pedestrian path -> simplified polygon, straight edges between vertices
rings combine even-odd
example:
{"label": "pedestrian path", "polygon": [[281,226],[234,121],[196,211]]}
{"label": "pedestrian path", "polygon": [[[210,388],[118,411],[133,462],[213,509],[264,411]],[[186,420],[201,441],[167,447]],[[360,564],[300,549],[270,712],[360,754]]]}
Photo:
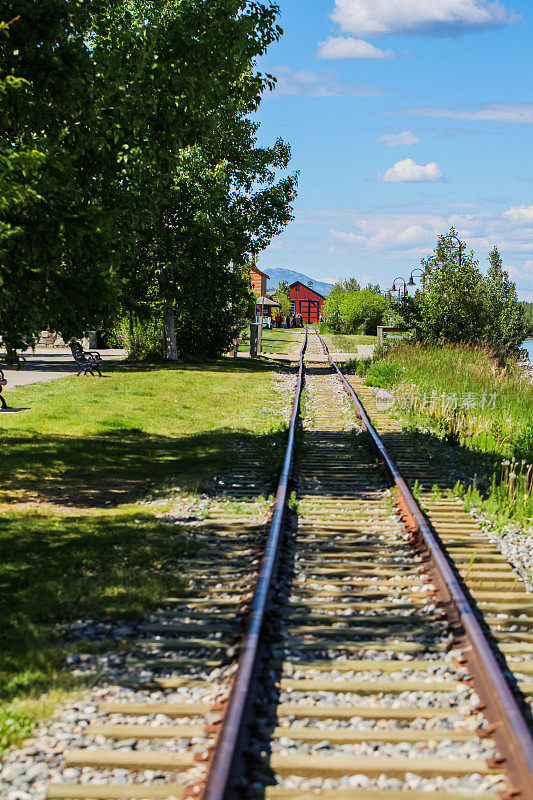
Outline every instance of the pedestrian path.
{"label": "pedestrian path", "polygon": [[[0,352],[0,367],[3,371],[7,382],[4,393],[7,395],[9,388],[17,386],[50,381],[68,376],[77,373],[78,369],[73,359],[69,348],[37,348],[35,352],[29,352],[24,354],[26,361],[24,368],[19,370],[5,366],[5,353]],[[101,350],[104,369],[106,363],[125,359],[127,351],[120,349]]]}

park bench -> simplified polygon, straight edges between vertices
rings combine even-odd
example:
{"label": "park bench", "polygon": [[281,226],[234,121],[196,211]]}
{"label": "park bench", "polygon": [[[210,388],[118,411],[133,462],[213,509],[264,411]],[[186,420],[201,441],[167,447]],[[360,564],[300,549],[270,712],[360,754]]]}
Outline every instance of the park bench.
{"label": "park bench", "polygon": [[0,402],[2,410],[7,409],[8,407],[4,397],[2,395],[2,389],[6,384],[7,386],[7,381],[5,378],[4,373],[0,368]]}
{"label": "park bench", "polygon": [[77,374],[78,376],[83,372],[84,375],[90,374],[94,376],[94,371],[96,371],[101,378],[100,365],[102,361],[100,354],[96,351],[85,351],[80,343],[74,341],[70,343],[70,348],[75,362],[79,369]]}

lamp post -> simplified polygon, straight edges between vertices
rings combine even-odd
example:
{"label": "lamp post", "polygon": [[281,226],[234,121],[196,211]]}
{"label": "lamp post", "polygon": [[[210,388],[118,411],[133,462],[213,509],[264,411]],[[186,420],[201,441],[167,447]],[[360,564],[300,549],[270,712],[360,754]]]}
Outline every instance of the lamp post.
{"label": "lamp post", "polygon": [[421,275],[425,275],[425,271],[420,268],[416,268],[411,271],[411,273],[408,283],[407,281],[407,286],[412,287],[416,286],[413,276],[415,272],[419,272]]}
{"label": "lamp post", "polygon": [[448,237],[456,240],[458,244],[459,254],[459,268],[461,268],[462,262],[462,250],[464,246],[464,245],[456,234],[448,234]]}
{"label": "lamp post", "polygon": [[402,281],[403,285],[403,295],[404,297],[407,293],[407,284],[405,280],[405,279],[400,276],[396,277],[398,278],[395,278],[392,286],[391,289],[392,292],[398,291],[398,299],[400,299],[400,295],[401,287],[402,286],[396,287],[396,281]]}

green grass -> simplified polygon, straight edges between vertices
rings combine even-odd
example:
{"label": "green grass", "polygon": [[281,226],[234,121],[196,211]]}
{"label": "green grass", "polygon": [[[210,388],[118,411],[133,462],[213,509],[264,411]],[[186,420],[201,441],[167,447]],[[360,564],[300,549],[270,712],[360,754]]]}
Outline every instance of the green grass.
{"label": "green grass", "polygon": [[231,464],[235,448],[243,436],[264,432],[264,398],[272,377],[271,366],[258,363],[228,359],[209,365],[145,369],[123,365],[101,379],[73,377],[47,384],[37,384],[10,390],[9,399],[12,406],[27,407],[27,412],[0,415],[4,444],[0,467],[0,502],[34,500],[82,506],[123,503],[135,499],[153,485],[178,484],[189,490],[195,490],[203,480]]}
{"label": "green grass", "polygon": [[[476,420],[480,435],[487,433],[502,455],[510,455],[513,445],[520,438],[528,438],[528,432],[533,426],[533,384],[524,379],[521,372],[511,365],[507,370],[499,370],[486,351],[460,346],[447,346],[431,347],[418,344],[401,344],[391,348],[384,358],[373,363],[367,373],[367,384],[380,385],[386,388],[402,385],[418,387],[424,392],[435,392],[439,395],[457,396],[458,402],[465,402],[464,395],[472,395],[473,405],[464,416],[470,421]],[[470,430],[468,434],[476,436],[476,430]],[[528,457],[526,453],[521,453],[521,457]]]}
{"label": "green grass", "polygon": [[333,348],[343,352],[352,353],[357,351],[357,345],[373,345],[377,344],[377,337],[368,335],[359,334],[355,335],[346,334],[342,335],[328,334],[323,334],[323,338],[324,338],[328,347],[331,345]]}
{"label": "green grass", "polygon": [[533,385],[513,363],[504,370],[500,369],[487,352],[463,346],[449,346],[430,347],[419,344],[401,344],[393,347],[381,358],[371,363],[366,374],[366,384],[396,389],[397,408],[395,413],[402,421],[405,429],[417,437],[425,457],[439,456],[447,466],[448,474],[462,476],[456,485],[455,493],[464,498],[468,508],[475,505],[489,515],[497,529],[511,523],[530,530],[533,522],[533,448]]}
{"label": "green grass", "polygon": [[[4,445],[0,462],[0,604],[0,750],[27,737],[34,720],[53,706],[37,700],[43,691],[70,692],[78,685],[64,669],[64,655],[88,644],[75,644],[62,635],[62,626],[77,619],[110,620],[138,620],[171,593],[180,591],[187,579],[182,557],[196,549],[179,536],[182,527],[156,518],[177,497],[206,487],[210,479],[232,467],[240,446],[255,453],[275,470],[271,449],[280,450],[281,418],[275,409],[281,407],[281,399],[273,390],[273,368],[260,362],[226,360],[202,365],[143,367],[125,364],[108,371],[103,379],[71,377],[45,384],[10,389],[9,404],[27,409],[21,413],[0,415]],[[148,498],[158,502],[138,504]]]}
{"label": "green grass", "polygon": [[[303,329],[263,329],[262,351],[266,353],[274,353],[287,354],[296,349],[299,349],[299,345]],[[243,340],[239,346],[239,352],[249,352],[249,328],[243,334]]]}

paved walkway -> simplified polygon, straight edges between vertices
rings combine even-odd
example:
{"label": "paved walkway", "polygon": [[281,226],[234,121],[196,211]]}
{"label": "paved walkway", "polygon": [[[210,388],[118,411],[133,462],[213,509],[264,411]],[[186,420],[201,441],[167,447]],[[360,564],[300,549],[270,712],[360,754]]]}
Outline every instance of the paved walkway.
{"label": "paved walkway", "polygon": [[[10,387],[49,381],[65,377],[72,374],[76,374],[78,370],[69,348],[37,348],[34,353],[30,351],[24,354],[26,361],[25,368],[20,370],[5,367],[5,353],[0,350],[0,365],[8,382],[4,390],[7,400]],[[106,362],[122,360],[126,357],[126,351],[117,349],[100,350],[104,367]]]}

